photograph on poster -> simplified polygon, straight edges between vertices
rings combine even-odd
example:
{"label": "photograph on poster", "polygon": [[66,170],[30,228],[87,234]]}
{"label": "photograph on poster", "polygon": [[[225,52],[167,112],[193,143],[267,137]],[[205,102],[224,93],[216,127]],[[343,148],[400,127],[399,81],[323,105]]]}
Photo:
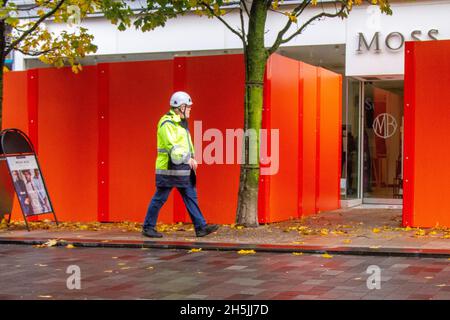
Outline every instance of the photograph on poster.
{"label": "photograph on poster", "polygon": [[37,164],[37,162],[34,156],[22,156],[20,157],[8,157],[9,168],[13,179],[14,187],[24,214],[27,216],[53,212],[52,210],[46,189],[45,188],[41,173]]}

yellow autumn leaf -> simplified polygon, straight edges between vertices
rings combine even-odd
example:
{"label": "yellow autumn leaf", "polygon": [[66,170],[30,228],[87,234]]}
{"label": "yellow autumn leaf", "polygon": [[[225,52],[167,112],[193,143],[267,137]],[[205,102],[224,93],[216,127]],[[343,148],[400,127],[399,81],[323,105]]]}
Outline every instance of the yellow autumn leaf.
{"label": "yellow autumn leaf", "polygon": [[201,252],[202,250],[202,248],[193,248],[189,250],[188,253],[192,253]]}
{"label": "yellow autumn leaf", "polygon": [[300,256],[304,254],[301,252],[293,252],[291,253],[295,256]]}
{"label": "yellow autumn leaf", "polygon": [[342,242],[346,244],[350,244],[352,241],[349,239],[344,239]]}
{"label": "yellow autumn leaf", "polygon": [[243,255],[255,254],[256,253],[255,250],[240,250],[236,253]]}
{"label": "yellow autumn leaf", "polygon": [[328,235],[329,231],[329,230],[324,228],[320,230],[320,234],[324,236],[327,235]]}
{"label": "yellow autumn leaf", "polygon": [[290,19],[293,23],[297,23],[297,21],[298,21],[296,16],[295,15],[291,13],[287,13],[288,18],[289,16],[289,21]]}
{"label": "yellow autumn leaf", "polygon": [[72,244],[69,244],[65,247],[68,249],[72,249],[76,247]]}
{"label": "yellow autumn leaf", "polygon": [[371,246],[368,248],[373,249],[378,249],[382,246]]}
{"label": "yellow autumn leaf", "polygon": [[415,234],[417,236],[424,236],[426,235],[426,231],[422,229],[418,229]]}
{"label": "yellow autumn leaf", "polygon": [[333,256],[327,253],[323,254],[322,255],[323,258],[327,258],[328,259],[333,257]]}
{"label": "yellow autumn leaf", "polygon": [[379,233],[382,231],[378,228],[373,228],[372,231],[374,233]]}

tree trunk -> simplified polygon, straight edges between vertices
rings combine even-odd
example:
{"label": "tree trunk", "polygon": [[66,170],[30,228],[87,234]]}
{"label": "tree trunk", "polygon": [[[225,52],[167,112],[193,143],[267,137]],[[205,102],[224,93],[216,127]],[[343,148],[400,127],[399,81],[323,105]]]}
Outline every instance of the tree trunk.
{"label": "tree trunk", "polygon": [[267,13],[267,6],[265,1],[257,0],[252,3],[250,17],[248,35],[248,44],[244,49],[246,73],[244,129],[246,133],[252,131],[255,135],[245,135],[244,144],[245,155],[244,162],[241,166],[240,175],[237,213],[236,218],[236,223],[250,227],[254,227],[258,226],[258,196],[259,174],[259,148],[260,144],[259,137],[262,121],[263,91],[264,72],[268,57],[268,53],[264,46],[264,36]]}

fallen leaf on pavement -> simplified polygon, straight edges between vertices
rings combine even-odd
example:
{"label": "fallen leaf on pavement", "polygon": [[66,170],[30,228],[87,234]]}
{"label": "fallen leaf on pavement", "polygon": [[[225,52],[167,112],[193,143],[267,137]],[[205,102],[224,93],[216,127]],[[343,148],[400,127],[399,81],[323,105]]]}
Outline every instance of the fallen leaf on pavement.
{"label": "fallen leaf on pavement", "polygon": [[301,252],[292,252],[292,254],[296,256],[300,256],[304,254]]}
{"label": "fallen leaf on pavement", "polygon": [[44,243],[39,245],[35,245],[34,247],[39,248],[52,247],[57,245],[58,244],[58,240],[56,239],[52,239],[48,240],[48,241]]}
{"label": "fallen leaf on pavement", "polygon": [[72,244],[69,244],[65,247],[68,249],[72,249],[76,247]]}
{"label": "fallen leaf on pavement", "polygon": [[202,250],[202,248],[193,248],[189,250],[188,253],[192,253],[201,252]]}
{"label": "fallen leaf on pavement", "polygon": [[236,253],[243,255],[255,254],[256,253],[255,250],[240,250]]}
{"label": "fallen leaf on pavement", "polygon": [[327,259],[334,257],[332,255],[325,253],[326,254],[322,254],[323,259],[324,258],[329,258]]}
{"label": "fallen leaf on pavement", "polygon": [[426,235],[426,231],[421,229],[418,229],[415,234],[417,236],[424,236]]}

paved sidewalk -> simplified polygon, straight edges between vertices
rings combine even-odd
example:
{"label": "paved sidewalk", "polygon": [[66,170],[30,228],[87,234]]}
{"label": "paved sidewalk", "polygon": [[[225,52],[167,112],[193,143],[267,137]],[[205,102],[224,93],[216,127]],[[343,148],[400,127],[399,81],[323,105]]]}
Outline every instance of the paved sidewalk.
{"label": "paved sidewalk", "polygon": [[366,209],[352,208],[327,212],[299,220],[293,220],[261,226],[257,228],[248,228],[232,225],[222,226],[217,233],[201,238],[196,238],[191,224],[159,225],[158,229],[165,235],[162,239],[152,239],[143,237],[140,232],[141,227],[139,223],[102,224],[98,223],[63,223],[59,228],[50,223],[32,223],[32,231],[28,232],[23,225],[17,223],[8,228],[0,228],[0,244],[10,243],[39,245],[55,239],[50,245],[64,245],[110,247],[193,248],[229,250],[252,249],[258,251],[267,251],[321,253],[325,252],[339,254],[410,256],[450,257],[450,228],[421,229],[401,227],[401,209]]}
{"label": "paved sidewalk", "polygon": [[[317,254],[296,255],[285,253],[262,253],[242,255],[235,252],[211,251],[190,252],[179,250],[90,248],[67,249],[60,247],[37,249],[30,246],[2,245],[0,249],[0,299],[52,300],[57,299],[81,300],[86,299],[141,299],[164,300],[224,300],[271,300],[391,300],[395,299],[426,300],[450,300],[450,262],[446,259],[428,259],[409,257],[388,257],[335,255],[329,259]],[[79,290],[67,290],[68,266],[79,266],[81,274]],[[374,266],[380,267],[380,289],[370,289],[367,284],[370,274],[367,269]],[[176,306],[172,304],[165,312],[165,319],[182,319],[178,314],[169,312]],[[270,319],[283,319],[276,311]],[[189,316],[185,319],[201,319]],[[288,314],[285,319],[294,318]]]}

